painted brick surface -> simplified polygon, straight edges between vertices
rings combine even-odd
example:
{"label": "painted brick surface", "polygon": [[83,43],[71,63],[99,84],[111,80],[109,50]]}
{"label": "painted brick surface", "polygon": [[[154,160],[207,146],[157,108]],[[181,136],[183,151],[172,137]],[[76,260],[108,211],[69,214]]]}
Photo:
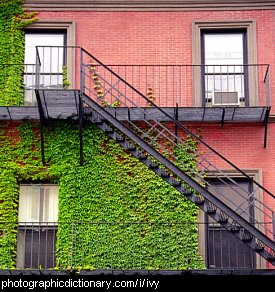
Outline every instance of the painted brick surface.
{"label": "painted brick surface", "polygon": [[270,10],[248,10],[246,11],[203,11],[181,12],[95,12],[91,11],[49,12],[43,12],[39,13],[38,18],[46,20],[68,20],[76,22],[76,44],[82,46],[106,64],[192,64],[192,25],[194,20],[255,20],[257,24],[257,63],[267,64],[271,64],[271,97],[274,103],[275,84],[273,81],[275,62],[275,19],[275,11]]}

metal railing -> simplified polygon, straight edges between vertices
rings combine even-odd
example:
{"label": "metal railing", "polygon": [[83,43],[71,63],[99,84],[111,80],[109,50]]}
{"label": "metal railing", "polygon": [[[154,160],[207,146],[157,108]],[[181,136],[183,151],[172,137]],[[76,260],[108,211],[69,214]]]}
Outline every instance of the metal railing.
{"label": "metal railing", "polygon": [[[272,214],[274,213],[275,199],[274,195],[246,174],[240,169],[197,136],[178,122],[135,88],[88,52],[82,49],[81,64],[82,64],[81,79],[81,91],[101,106],[107,108],[112,116],[116,117],[116,107],[135,108],[135,120],[141,121],[138,123],[132,120],[130,115],[126,116],[127,123],[126,126],[162,154],[164,154],[178,166],[183,168],[186,173],[193,177],[195,181],[202,185],[248,222],[253,225],[267,235],[268,237],[273,238],[273,229],[270,225],[266,225],[260,222],[272,222]],[[139,105],[146,102],[152,108],[156,109],[159,116],[153,116],[149,119],[144,119],[148,113],[144,108]],[[197,170],[184,163],[176,153],[183,153],[192,160],[196,160]],[[198,149],[191,148],[186,141],[187,136],[192,137]],[[243,178],[250,182],[250,187],[246,188],[240,185],[239,178]],[[169,125],[160,122],[163,115],[170,119]],[[214,179],[220,183],[221,188],[217,188],[217,185],[213,183]],[[94,66],[88,65],[92,59]],[[228,173],[234,173],[234,177]],[[211,181],[206,178],[211,177]],[[134,102],[139,100],[143,102]],[[223,169],[227,170],[226,174]],[[230,196],[226,195],[230,192]],[[166,166],[159,166],[162,168]]]}
{"label": "metal railing", "polygon": [[[234,107],[265,106],[270,106],[269,79],[269,65],[262,64],[248,65],[107,65],[110,69],[136,88],[140,92],[160,107],[200,107],[230,106]],[[150,106],[141,99],[132,101],[139,106]]]}
{"label": "metal railing", "polygon": [[[263,64],[233,65],[145,65],[107,65],[110,69],[136,88],[141,93],[160,107],[209,107],[222,106],[231,107],[270,106],[269,77],[269,65]],[[77,90],[80,86],[79,73],[80,46],[37,46],[36,65],[28,64],[0,64],[0,91],[4,95],[5,105],[36,105],[33,88],[56,89],[71,88]],[[140,107],[151,107],[148,103],[141,98],[137,99],[130,95],[127,97]],[[22,88],[24,88],[25,102],[22,102]],[[89,68],[94,64],[88,61],[85,65]],[[14,96],[9,93],[14,89]],[[21,87],[21,93],[17,93]],[[118,89],[123,85],[119,84]],[[97,70],[101,70],[99,65]],[[5,99],[6,95],[9,100]]]}
{"label": "metal railing", "polygon": [[[74,88],[80,88],[80,93],[84,94],[109,113],[112,117],[116,118],[117,114],[116,108],[126,108],[125,125],[133,133],[151,146],[163,156],[168,157],[177,167],[181,168],[189,176],[188,180],[193,187],[203,193],[209,193],[220,201],[229,213],[233,210],[232,218],[227,215],[229,221],[228,226],[235,225],[234,220],[237,220],[236,213],[240,222],[241,226],[259,236],[257,244],[262,244],[261,240],[268,242],[269,246],[275,245],[268,239],[273,237],[273,226],[262,222],[272,222],[275,203],[275,196],[218,152],[164,111],[154,101],[153,95],[147,96],[122,77],[124,73],[120,70],[119,75],[84,49],[77,47],[56,47],[62,49],[64,56],[69,56],[74,61],[76,72],[67,75],[76,76],[70,86]],[[38,68],[43,62],[47,50],[52,51],[54,47],[37,47]],[[196,160],[197,170],[185,163],[177,154],[183,153],[192,160]],[[186,141],[187,136],[191,136],[198,149],[191,148]],[[240,178],[246,179],[250,185],[248,189],[239,183]],[[148,111],[145,107],[155,109],[155,114],[148,119]],[[169,172],[168,163],[159,164],[160,168]],[[169,124],[161,123],[162,116],[171,122]],[[268,84],[268,71],[264,71],[264,79]],[[242,74],[247,74],[245,69],[234,70]],[[130,111],[133,107],[135,119],[133,121]],[[213,178],[220,183],[220,188],[213,182]],[[44,89],[45,85],[37,84],[37,88]],[[140,145],[136,144],[138,150],[144,152]],[[89,105],[84,103],[84,109],[89,110]],[[264,245],[265,251],[269,251],[269,247]],[[40,73],[45,72],[45,68],[41,68]],[[212,68],[207,74],[213,74]],[[67,60],[68,57],[63,58],[59,60]],[[211,182],[205,177],[211,177]],[[234,172],[234,177],[229,174]],[[182,185],[187,186],[182,180]],[[41,56],[41,50],[45,55]],[[223,73],[222,67],[219,73]],[[58,84],[53,84],[54,88]],[[227,170],[226,174],[223,169]]]}
{"label": "metal railing", "polygon": [[[155,104],[160,107],[211,107],[215,106],[238,107],[253,107],[255,106],[266,107],[270,106],[269,77],[269,65],[265,64],[223,65],[147,65],[143,64],[141,65],[107,65],[110,69],[133,86],[140,92]],[[80,54],[81,48],[77,46],[39,46],[36,48],[39,59],[38,63],[40,68],[39,88],[57,89],[66,88],[76,89],[80,88],[79,72],[80,64]],[[141,98],[137,98],[131,91],[128,97],[133,103],[140,107],[150,107],[151,105]],[[94,63],[92,58],[86,61],[87,71],[93,67]],[[97,69],[104,79],[104,72],[107,72],[97,64]],[[118,83],[118,90],[124,85]],[[111,103],[116,100],[110,100]]]}
{"label": "metal railing", "polygon": [[[116,223],[112,222],[72,222],[68,223],[60,222],[28,223],[0,223],[2,237],[0,241],[0,268],[35,269],[108,269],[141,270],[145,269],[156,270],[216,269],[242,269],[267,268],[267,263],[256,256],[254,252],[218,224],[211,222],[206,223],[176,222],[141,223],[133,222]],[[10,230],[16,230],[15,240],[9,240],[15,233]]]}

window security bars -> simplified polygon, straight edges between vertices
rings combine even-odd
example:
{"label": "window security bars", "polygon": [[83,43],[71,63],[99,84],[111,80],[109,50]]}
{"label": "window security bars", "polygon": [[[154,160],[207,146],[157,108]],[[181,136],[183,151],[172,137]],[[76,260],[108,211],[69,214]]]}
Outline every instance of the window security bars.
{"label": "window security bars", "polygon": [[[5,257],[0,257],[0,268],[9,269],[13,268],[22,269],[55,269],[59,270],[76,269],[109,269],[140,270],[144,269],[157,270],[215,269],[244,269],[267,268],[267,263],[259,258],[245,244],[240,242],[229,232],[216,223],[167,222],[152,223],[128,222],[85,222],[31,223],[27,222],[13,223],[2,223],[0,231],[2,235],[0,248],[4,250]],[[12,226],[17,232],[17,240],[13,240],[9,230]]]}

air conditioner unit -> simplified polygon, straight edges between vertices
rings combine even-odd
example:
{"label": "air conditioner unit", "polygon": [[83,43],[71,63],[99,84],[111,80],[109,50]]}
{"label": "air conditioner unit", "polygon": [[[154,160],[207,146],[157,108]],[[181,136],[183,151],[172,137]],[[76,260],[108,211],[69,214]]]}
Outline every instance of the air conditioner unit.
{"label": "air conditioner unit", "polygon": [[234,91],[214,91],[213,97],[212,100],[212,105],[215,106],[239,106],[240,104],[240,100],[238,96],[238,92]]}

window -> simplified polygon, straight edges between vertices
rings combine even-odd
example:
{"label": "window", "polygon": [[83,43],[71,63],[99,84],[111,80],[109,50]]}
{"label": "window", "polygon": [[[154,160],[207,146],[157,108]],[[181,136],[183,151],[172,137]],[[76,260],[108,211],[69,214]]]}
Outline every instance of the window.
{"label": "window", "polygon": [[192,60],[194,65],[193,80],[194,106],[257,106],[259,101],[257,66],[251,66],[251,64],[257,64],[256,41],[256,22],[253,20],[219,21],[193,21],[192,50]]}
{"label": "window", "polygon": [[55,185],[40,185],[21,185],[19,199],[19,225],[18,236],[17,259],[17,268],[53,268],[55,265],[55,247],[58,216],[58,187]]}
{"label": "window", "polygon": [[[239,268],[248,269],[255,268],[256,260],[255,253],[247,246],[241,242],[241,241],[212,219],[210,217],[206,216],[205,220],[206,224],[205,236],[206,252],[206,259],[207,267],[211,269]],[[226,201],[227,205],[233,209],[237,209],[234,206],[242,203],[242,208],[249,210],[250,216],[244,216],[244,218],[251,221],[251,217],[254,218],[254,208],[252,204],[249,205],[249,201],[240,201],[240,197],[234,192],[235,186],[231,181],[227,181],[226,185],[218,180],[211,180],[211,192],[213,193],[223,201],[225,201],[225,199],[219,195],[219,192],[225,193],[230,200]],[[250,193],[252,193],[252,187],[249,181],[240,179],[238,180],[234,179],[243,190],[246,190]],[[242,195],[248,197],[248,192],[238,189],[238,192],[242,192]]]}
{"label": "window", "polygon": [[203,76],[202,93],[203,99],[202,104],[206,106],[213,105],[213,106],[228,105],[239,106],[244,104],[248,105],[248,101],[247,78],[247,72],[246,31],[236,31],[232,30],[228,31],[211,31],[202,31],[202,64],[204,65],[202,68]]}
{"label": "window", "polygon": [[24,82],[26,86],[25,95],[25,105],[34,104],[36,100],[34,94],[33,89],[35,86],[35,77],[36,67],[32,64],[37,64],[37,56],[36,47],[37,45],[41,64],[40,71],[40,77],[39,86],[45,88],[63,88],[63,67],[65,64],[65,56],[64,47],[66,44],[66,32],[62,30],[46,31],[48,30],[29,30],[25,32],[25,59],[24,63],[29,65],[25,65],[25,78]]}

